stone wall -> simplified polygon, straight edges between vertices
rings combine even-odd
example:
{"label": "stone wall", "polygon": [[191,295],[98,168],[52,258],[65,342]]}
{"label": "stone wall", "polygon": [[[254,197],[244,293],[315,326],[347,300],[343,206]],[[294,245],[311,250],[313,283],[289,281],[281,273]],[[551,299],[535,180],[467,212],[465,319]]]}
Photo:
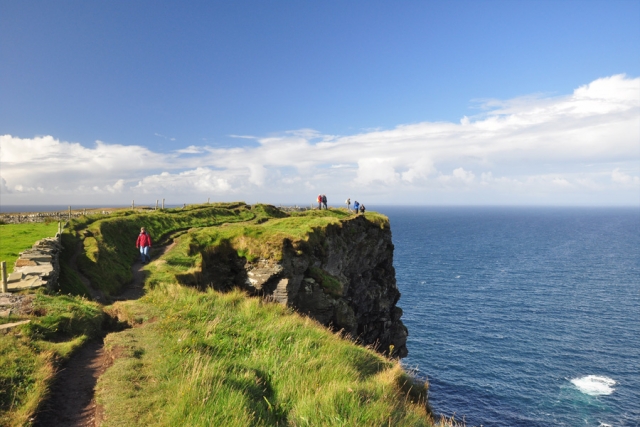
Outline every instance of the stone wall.
{"label": "stone wall", "polygon": [[55,237],[49,238],[45,238],[36,242],[32,248],[20,253],[19,257],[15,263],[14,270],[8,277],[8,292],[14,292],[27,289],[32,289],[44,286],[53,291],[57,286],[60,271],[59,256],[62,247],[60,241],[60,232]]}
{"label": "stone wall", "polygon": [[[0,222],[7,224],[32,223],[37,223],[51,221],[67,221],[67,220],[81,217],[87,214],[87,210],[83,210],[79,211],[72,211],[70,214],[68,211],[48,212],[18,213],[6,213],[0,214]],[[113,211],[94,211],[96,210],[88,212],[91,214],[99,213],[103,215],[108,215]]]}

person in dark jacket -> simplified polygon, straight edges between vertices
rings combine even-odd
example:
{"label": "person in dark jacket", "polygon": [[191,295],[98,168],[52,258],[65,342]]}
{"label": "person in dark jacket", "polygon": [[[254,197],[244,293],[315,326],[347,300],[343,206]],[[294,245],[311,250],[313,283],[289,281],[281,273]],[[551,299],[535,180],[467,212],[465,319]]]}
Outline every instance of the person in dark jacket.
{"label": "person in dark jacket", "polygon": [[354,203],[354,210],[356,215],[358,215],[359,211],[359,209],[360,205],[358,201],[356,200]]}
{"label": "person in dark jacket", "polygon": [[136,242],[136,247],[140,249],[141,259],[142,265],[151,260],[150,259],[149,252],[151,245],[151,240],[150,236],[146,231],[144,227],[142,227],[139,235]]}
{"label": "person in dark jacket", "polygon": [[360,211],[364,216],[365,212],[365,207],[362,203],[360,206]]}
{"label": "person in dark jacket", "polygon": [[324,206],[325,211],[327,208],[328,210],[327,203],[327,199],[326,195],[323,194],[322,197],[322,203]]}

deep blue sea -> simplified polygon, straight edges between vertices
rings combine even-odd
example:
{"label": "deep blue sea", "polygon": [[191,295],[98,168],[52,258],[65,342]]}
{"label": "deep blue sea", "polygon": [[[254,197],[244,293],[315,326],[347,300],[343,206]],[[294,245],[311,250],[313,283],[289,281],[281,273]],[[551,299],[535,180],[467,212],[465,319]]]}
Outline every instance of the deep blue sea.
{"label": "deep blue sea", "polygon": [[409,330],[409,355],[402,363],[428,379],[430,402],[437,413],[466,420],[468,426],[640,426],[640,210],[635,208],[462,208],[392,207],[375,209],[389,216],[395,247],[394,262],[401,298],[398,304],[404,311],[403,321]]}

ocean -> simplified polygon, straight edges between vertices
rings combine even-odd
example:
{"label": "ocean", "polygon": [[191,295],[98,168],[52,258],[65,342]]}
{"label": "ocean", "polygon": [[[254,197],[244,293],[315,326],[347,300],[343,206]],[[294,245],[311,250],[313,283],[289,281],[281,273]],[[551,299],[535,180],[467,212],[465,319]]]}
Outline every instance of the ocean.
{"label": "ocean", "polygon": [[403,320],[409,331],[409,356],[402,361],[404,365],[430,382],[429,400],[435,412],[466,421],[466,426],[640,426],[640,210],[636,208],[479,208],[388,207],[375,209],[389,216],[395,248],[394,259],[398,286],[402,294],[398,304],[404,311]]}

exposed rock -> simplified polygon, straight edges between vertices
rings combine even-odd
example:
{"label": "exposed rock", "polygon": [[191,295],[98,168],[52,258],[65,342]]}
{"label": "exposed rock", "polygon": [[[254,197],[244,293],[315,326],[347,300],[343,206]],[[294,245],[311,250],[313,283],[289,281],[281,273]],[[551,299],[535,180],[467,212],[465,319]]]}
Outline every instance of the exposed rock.
{"label": "exposed rock", "polygon": [[405,357],[407,353],[406,343],[408,332],[401,320],[402,311],[396,304],[401,296],[396,284],[391,233],[388,224],[382,227],[369,221],[362,215],[316,231],[313,240],[297,243],[295,248],[290,241],[283,241],[283,255],[280,261],[263,259],[250,263],[238,256],[235,250],[225,244],[203,254],[203,272],[208,283],[218,289],[229,289],[234,286],[240,286],[257,295],[269,296],[275,300],[313,318],[337,331],[341,330],[362,344],[374,346],[379,352],[397,357]]}
{"label": "exposed rock", "polygon": [[49,289],[54,289],[57,285],[60,270],[59,261],[59,254],[62,249],[58,235],[56,238],[46,238],[38,241],[29,249],[21,253],[14,266],[14,271],[7,277],[8,291],[17,291],[45,286]]}

